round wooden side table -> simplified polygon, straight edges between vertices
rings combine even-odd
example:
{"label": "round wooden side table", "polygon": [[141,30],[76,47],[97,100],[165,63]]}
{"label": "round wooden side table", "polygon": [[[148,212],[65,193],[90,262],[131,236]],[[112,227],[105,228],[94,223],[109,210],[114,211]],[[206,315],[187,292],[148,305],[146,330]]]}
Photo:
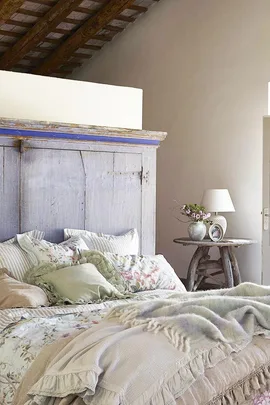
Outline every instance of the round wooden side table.
{"label": "round wooden side table", "polygon": [[[224,273],[225,283],[219,282],[220,287],[228,288],[239,284],[241,280],[238,263],[232,247],[237,248],[241,246],[257,243],[257,241],[249,239],[224,239],[219,242],[214,242],[208,238],[201,241],[193,241],[187,237],[175,238],[173,242],[187,246],[189,245],[198,246],[192,258],[188,268],[187,279],[187,291],[196,291],[201,283],[207,279],[213,279],[217,282],[216,276]],[[210,260],[209,250],[213,247],[218,247],[220,254],[220,258],[217,260]]]}

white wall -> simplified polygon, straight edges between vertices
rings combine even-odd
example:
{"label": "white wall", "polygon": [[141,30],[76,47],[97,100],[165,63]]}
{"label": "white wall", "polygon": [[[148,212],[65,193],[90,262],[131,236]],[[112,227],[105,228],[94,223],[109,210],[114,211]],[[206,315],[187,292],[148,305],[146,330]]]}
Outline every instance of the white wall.
{"label": "white wall", "polygon": [[144,90],[144,128],[168,131],[169,135],[158,152],[157,227],[157,247],[159,252],[163,252],[172,263],[180,275],[185,275],[192,249],[178,246],[172,242],[173,238],[186,234],[186,225],[178,222],[172,216],[171,209],[174,199],[184,202],[199,202],[205,188],[229,188],[236,210],[235,214],[226,214],[229,224],[228,235],[253,238],[259,241],[259,245],[240,248],[238,254],[243,280],[260,281],[261,265],[261,246],[262,158],[262,116],[267,113],[267,84],[270,79],[270,0],[162,0],[109,45],[93,60],[76,72],[74,78],[114,84],[139,87]]}
{"label": "white wall", "polygon": [[72,123],[105,126],[142,129],[142,90],[131,88],[105,85],[93,83],[85,83],[72,80],[55,78],[12,72],[0,71],[0,116],[7,118],[14,118]]}

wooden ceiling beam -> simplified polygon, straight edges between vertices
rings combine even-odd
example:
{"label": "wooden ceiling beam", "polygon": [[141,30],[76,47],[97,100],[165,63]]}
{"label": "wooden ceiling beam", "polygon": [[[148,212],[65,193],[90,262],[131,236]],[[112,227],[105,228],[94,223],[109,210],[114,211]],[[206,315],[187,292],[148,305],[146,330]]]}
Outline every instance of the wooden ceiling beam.
{"label": "wooden ceiling beam", "polygon": [[0,0],[0,25],[4,24],[21,6],[24,2],[24,0]]}
{"label": "wooden ceiling beam", "polygon": [[55,5],[56,1],[57,0],[26,0],[32,3],[37,4],[43,5],[51,7],[51,6]]}
{"label": "wooden ceiling beam", "polygon": [[101,49],[103,47],[101,46],[93,45],[89,44],[85,44],[83,45],[79,48],[86,49],[95,50],[97,51]]}
{"label": "wooden ceiling beam", "polygon": [[0,35],[6,36],[10,37],[21,38],[21,36],[24,34],[20,33],[14,31],[2,30],[0,28]]}
{"label": "wooden ceiling beam", "polygon": [[33,17],[41,18],[43,17],[45,12],[33,11],[34,10],[22,9],[22,8],[17,10],[17,13],[20,14]]}
{"label": "wooden ceiling beam", "polygon": [[[68,23],[76,25],[80,25],[85,22],[86,19],[82,20],[75,19],[71,18],[67,18],[62,22],[64,23]],[[117,32],[121,32],[125,29],[124,28],[108,24],[105,28],[106,29],[110,31]]]}
{"label": "wooden ceiling beam", "polygon": [[133,4],[135,0],[110,0],[90,18],[72,35],[51,54],[38,68],[33,70],[33,73],[45,75],[48,75],[52,73],[62,65],[69,60],[70,56],[85,43],[92,38],[101,30],[127,8]]}
{"label": "wooden ceiling beam", "polygon": [[23,59],[25,55],[41,42],[44,41],[45,37],[57,27],[81,2],[81,0],[59,0],[27,33],[11,48],[0,58],[0,69],[10,69],[18,62]]}
{"label": "wooden ceiling beam", "polygon": [[[141,13],[147,12],[148,8],[143,6],[137,5],[132,5],[128,7],[128,9],[140,12]],[[104,1],[105,0],[92,0],[93,2],[98,3],[105,4]]]}
{"label": "wooden ceiling beam", "polygon": [[35,24],[33,23],[32,23],[20,21],[9,19],[11,20],[7,20],[5,24],[11,25],[19,27],[27,28],[28,29],[33,28],[31,27]]}
{"label": "wooden ceiling beam", "polygon": [[[116,15],[114,19],[120,21],[130,22],[134,22],[136,20],[132,17],[117,15]],[[93,15],[93,10],[92,10],[88,8],[79,6],[76,10],[78,12],[80,12],[84,14],[88,14]],[[100,3],[102,3],[101,1]]]}

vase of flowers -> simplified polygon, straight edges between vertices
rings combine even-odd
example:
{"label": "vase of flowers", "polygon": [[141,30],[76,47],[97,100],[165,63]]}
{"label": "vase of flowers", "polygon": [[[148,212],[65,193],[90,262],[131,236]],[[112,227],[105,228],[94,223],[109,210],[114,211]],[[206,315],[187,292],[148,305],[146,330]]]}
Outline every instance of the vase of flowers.
{"label": "vase of flowers", "polygon": [[212,215],[211,214],[206,212],[205,207],[197,204],[186,204],[182,206],[181,210],[181,214],[188,217],[191,222],[188,227],[188,231],[190,239],[195,241],[199,241],[203,240],[207,232],[206,223],[210,222],[208,218]]}

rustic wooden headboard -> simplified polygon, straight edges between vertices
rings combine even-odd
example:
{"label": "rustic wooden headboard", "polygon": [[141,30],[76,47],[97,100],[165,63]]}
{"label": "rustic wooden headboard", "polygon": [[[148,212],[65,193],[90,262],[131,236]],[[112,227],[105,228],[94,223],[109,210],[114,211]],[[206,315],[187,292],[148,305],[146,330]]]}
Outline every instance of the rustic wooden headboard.
{"label": "rustic wooden headboard", "polygon": [[158,132],[54,123],[0,119],[0,240],[5,240],[19,233],[33,229],[40,229],[46,231],[46,239],[55,242],[63,241],[63,228],[68,227],[114,234],[118,234],[136,226],[141,236],[141,252],[145,254],[153,254],[155,250],[156,163],[156,149],[161,141],[166,137],[166,133]]}

